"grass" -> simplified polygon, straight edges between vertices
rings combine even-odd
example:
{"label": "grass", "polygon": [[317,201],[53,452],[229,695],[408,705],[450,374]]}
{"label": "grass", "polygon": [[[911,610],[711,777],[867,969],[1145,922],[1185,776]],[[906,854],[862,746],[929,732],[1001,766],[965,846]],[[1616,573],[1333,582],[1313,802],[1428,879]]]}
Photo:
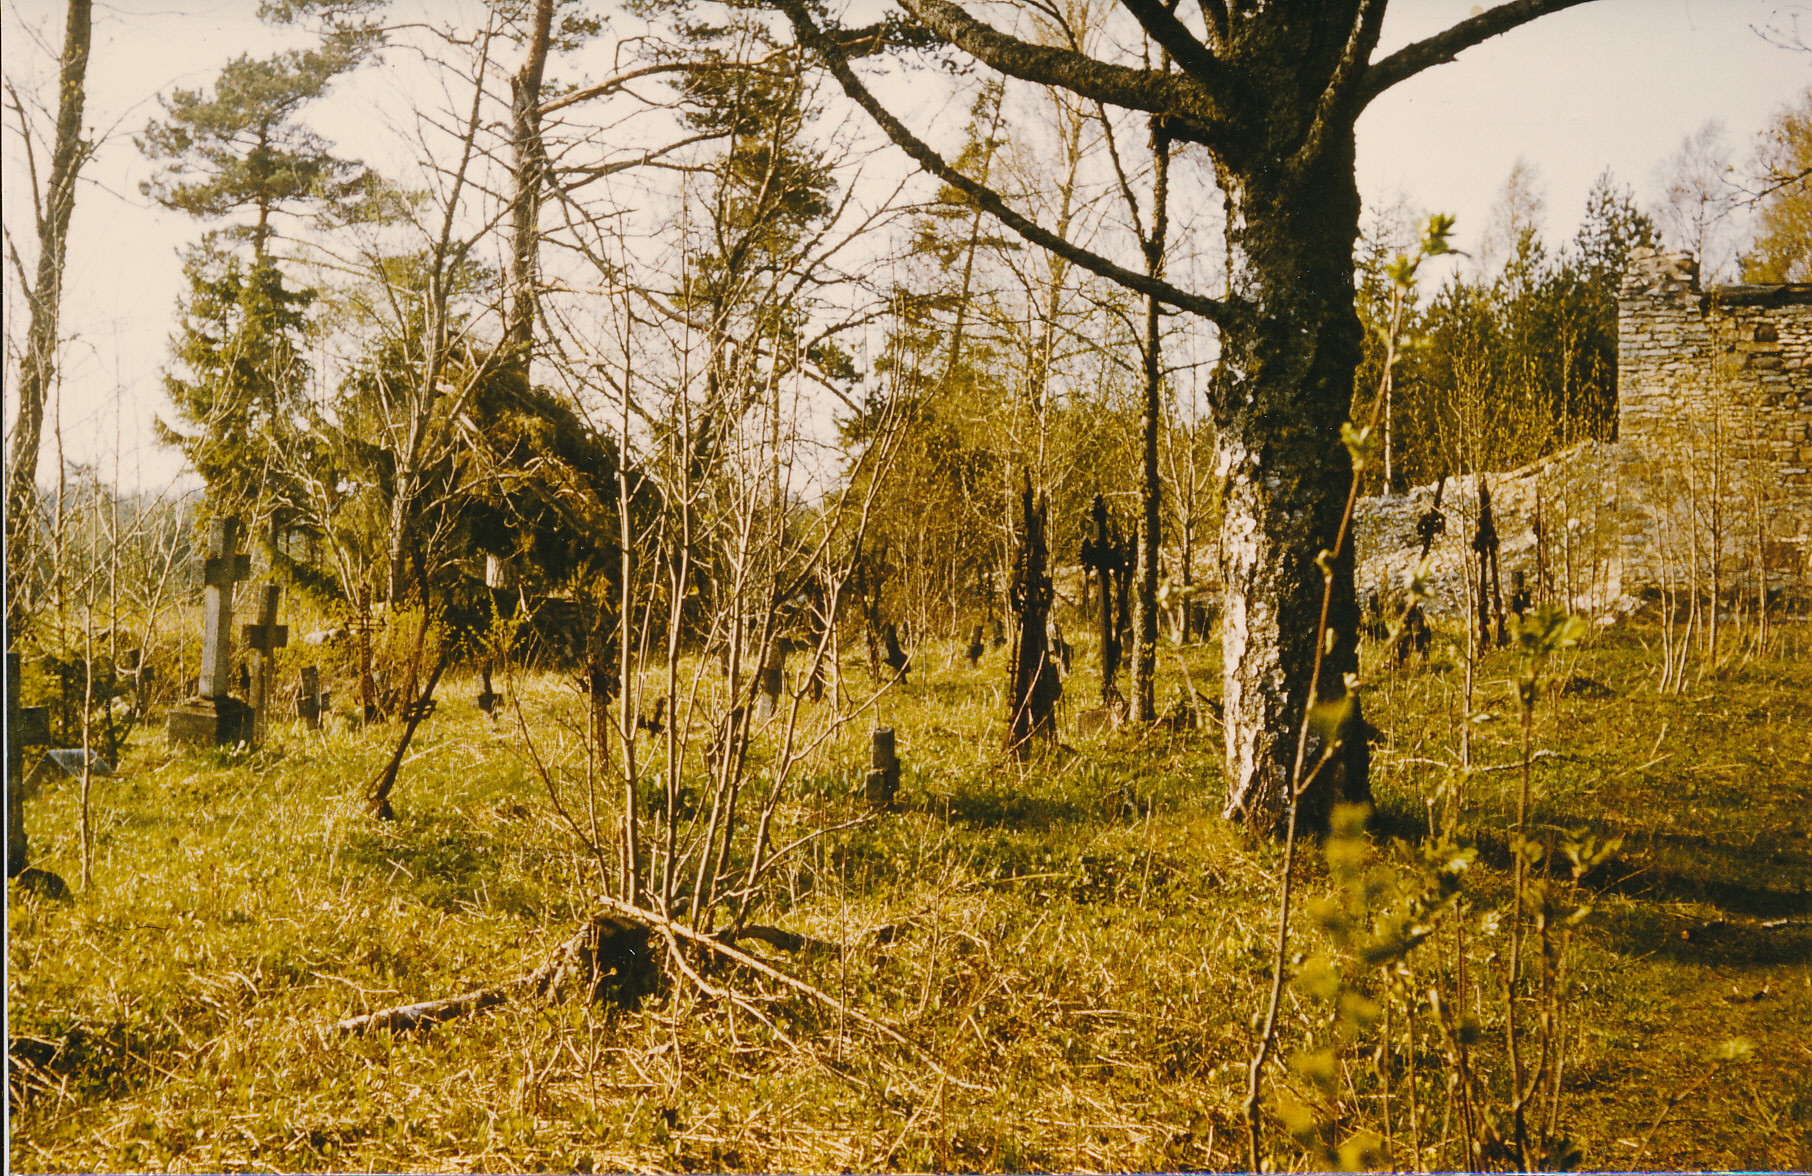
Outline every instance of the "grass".
{"label": "grass", "polygon": [[[887,1044],[858,1020],[720,968],[705,977],[752,994],[743,1008],[680,985],[636,1011],[524,1002],[408,1036],[331,1037],[320,1027],[357,1013],[488,985],[536,966],[589,911],[598,876],[512,732],[476,712],[467,682],[452,680],[405,768],[391,824],[363,816],[360,791],[387,755],[393,730],[279,731],[258,754],[172,753],[150,734],[129,747],[119,777],[96,782],[95,886],[66,904],[8,892],[14,1169],[863,1170],[1211,1169],[1242,1166],[1243,1069],[1268,968],[1278,850],[1220,822],[1217,731],[1115,735],[1062,748],[1024,768],[998,754],[997,653],[980,666],[921,654],[912,684],[885,696],[876,721],[895,726],[906,767],[899,810],[807,842],[773,873],[759,918],[840,946],[776,961],[855,1011],[899,1029],[915,1048]],[[1566,1015],[1579,1032],[1568,1072],[1566,1127],[1592,1167],[1812,1167],[1812,845],[1804,815],[1812,801],[1812,676],[1802,627],[1780,657],[1737,662],[1679,695],[1658,695],[1640,629],[1606,633],[1554,670],[1606,688],[1546,696],[1538,715],[1534,826],[1623,836],[1618,858],[1593,873]],[[1381,855],[1407,870],[1442,789],[1457,790],[1468,838],[1481,849],[1466,912],[1482,976],[1506,882],[1518,739],[1508,653],[1481,667],[1473,773],[1457,772],[1461,670],[1440,664],[1377,676],[1367,714],[1380,728],[1374,829],[1403,840]],[[809,760],[781,813],[778,840],[859,817],[866,719]],[[550,677],[513,683],[544,760],[578,763],[582,708],[569,687]],[[73,783],[27,803],[39,866],[79,877]],[[1328,1041],[1325,1017],[1293,992],[1284,1032],[1292,1050]],[[1353,1122],[1370,1115],[1364,1045],[1341,1046]],[[561,776],[563,808],[585,821],[582,783]],[[1708,1061],[1720,1041],[1753,1042],[1749,1061]],[[1213,682],[1212,649],[1190,649],[1194,681]],[[1084,671],[1070,683],[1073,710],[1093,691]],[[1304,864],[1310,894],[1328,889],[1323,867]],[[1282,1161],[1309,1163],[1278,1133]]]}

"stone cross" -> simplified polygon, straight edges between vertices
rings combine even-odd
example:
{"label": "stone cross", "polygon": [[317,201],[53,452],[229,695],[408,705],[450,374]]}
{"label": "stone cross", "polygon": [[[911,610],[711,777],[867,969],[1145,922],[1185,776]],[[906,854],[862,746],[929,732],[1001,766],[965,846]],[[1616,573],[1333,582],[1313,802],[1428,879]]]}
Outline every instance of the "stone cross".
{"label": "stone cross", "polygon": [[203,564],[204,606],[204,629],[200,676],[197,693],[200,698],[219,698],[229,694],[233,600],[235,584],[250,575],[250,555],[236,551],[240,530],[239,520],[234,517],[214,519],[210,526],[209,550]]}
{"label": "stone cross", "polygon": [[276,623],[282,590],[279,584],[266,583],[263,588],[258,622],[243,626],[242,639],[255,658],[252,678],[253,743],[261,743],[267,733],[275,651],[287,645],[288,628]]}

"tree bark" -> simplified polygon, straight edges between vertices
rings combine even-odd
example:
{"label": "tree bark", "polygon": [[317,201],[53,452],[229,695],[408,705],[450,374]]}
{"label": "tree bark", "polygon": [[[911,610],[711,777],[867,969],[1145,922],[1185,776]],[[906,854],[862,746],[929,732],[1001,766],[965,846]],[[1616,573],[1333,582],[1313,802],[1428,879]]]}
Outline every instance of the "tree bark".
{"label": "tree bark", "polygon": [[[35,280],[29,291],[30,321],[18,381],[18,406],[6,482],[6,531],[9,569],[28,569],[31,560],[22,556],[23,541],[33,528],[37,508],[36,475],[46,398],[55,375],[62,289],[77,175],[90,150],[81,138],[86,73],[92,41],[92,0],[69,0],[59,79],[59,104],[47,187],[37,214],[38,253]],[[9,595],[9,613],[23,595],[15,591]],[[8,615],[9,632],[16,631],[18,618]]]}
{"label": "tree bark", "polygon": [[549,166],[541,133],[541,95],[550,42],[554,0],[536,0],[531,30],[523,64],[511,80],[512,114],[513,187],[511,209],[508,317],[505,326],[505,369],[517,375],[525,389],[528,383],[536,317],[540,202]]}
{"label": "tree bark", "polygon": [[[1362,337],[1355,307],[1351,260],[1361,208],[1353,171],[1353,137],[1349,127],[1301,183],[1278,186],[1262,170],[1245,177],[1223,167],[1222,184],[1227,193],[1230,287],[1258,313],[1222,332],[1222,354],[1214,391],[1217,471],[1225,488],[1220,566],[1225,586],[1223,638],[1227,792],[1223,815],[1263,829],[1278,825],[1289,803],[1302,723],[1308,706],[1345,695],[1345,675],[1357,670],[1358,617],[1350,542],[1333,561],[1326,638],[1317,630],[1325,584],[1317,556],[1334,551],[1352,466],[1334,428],[1348,417]],[[1365,741],[1347,738],[1303,797],[1303,819],[1312,828],[1336,802],[1369,799]],[[1319,682],[1311,683],[1317,642],[1329,640]],[[1303,768],[1313,768],[1323,749],[1309,747]]]}
{"label": "tree bark", "polygon": [[[1358,232],[1359,203],[1354,176],[1354,127],[1366,104],[1385,90],[1494,36],[1585,0],[1507,0],[1373,62],[1387,0],[1339,0],[1201,5],[1205,33],[1197,34],[1161,1],[1119,0],[1175,61],[1178,72],[1128,67],[1001,33],[950,0],[900,0],[910,16],[933,35],[1003,74],[1161,118],[1174,141],[1206,145],[1219,172],[1227,213],[1228,288],[1223,299],[1206,298],[1117,265],[1056,236],[1007,205],[1000,195],[954,169],[883,106],[853,72],[836,39],[826,36],[803,0],[769,0],[787,14],[802,44],[820,54],[844,89],[908,155],[1027,239],[1133,290],[1201,315],[1221,327],[1221,360],[1214,384],[1218,473],[1226,490],[1221,562],[1226,584],[1224,639],[1227,815],[1258,827],[1276,827],[1295,793],[1298,773],[1321,763],[1302,797],[1311,825],[1338,798],[1364,800],[1368,759],[1356,706],[1335,749],[1310,748],[1303,723],[1311,704],[1345,695],[1345,675],[1356,669],[1357,609],[1350,545],[1337,542],[1351,470],[1338,430],[1348,416],[1361,335],[1353,304],[1352,251]],[[1331,635],[1317,674],[1326,559],[1332,559],[1326,626]],[[1142,545],[1141,587],[1155,569],[1155,542]]]}
{"label": "tree bark", "polygon": [[[1150,723],[1157,718],[1154,687],[1157,642],[1161,533],[1161,481],[1158,444],[1162,413],[1161,300],[1154,294],[1147,294],[1146,337],[1143,350],[1144,380],[1141,501],[1135,576],[1137,583],[1132,661],[1134,719]],[[1151,146],[1154,169],[1152,224],[1150,235],[1143,242],[1148,275],[1154,282],[1162,280],[1168,223],[1168,185],[1170,140],[1161,118],[1151,119]]]}

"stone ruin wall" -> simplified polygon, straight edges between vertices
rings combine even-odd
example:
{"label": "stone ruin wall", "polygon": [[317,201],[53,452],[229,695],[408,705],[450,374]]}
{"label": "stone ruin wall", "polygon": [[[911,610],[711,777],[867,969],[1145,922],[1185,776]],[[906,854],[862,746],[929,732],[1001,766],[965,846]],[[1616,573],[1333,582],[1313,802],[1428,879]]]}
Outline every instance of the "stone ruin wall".
{"label": "stone ruin wall", "polygon": [[[1615,443],[1587,442],[1518,470],[1487,475],[1500,540],[1500,562],[1506,595],[1514,570],[1545,586],[1545,595],[1601,617],[1630,610],[1642,591],[1660,586],[1709,588],[1715,546],[1717,575],[1726,594],[1756,583],[1758,563],[1770,588],[1803,598],[1812,592],[1812,285],[1700,287],[1693,258],[1638,249],[1632,255],[1619,303],[1619,431]],[[1355,518],[1360,593],[1387,600],[1401,591],[1419,562],[1415,522],[1434,502],[1435,486],[1362,500]],[[1452,616],[1464,612],[1475,560],[1468,546],[1476,516],[1478,476],[1448,479],[1440,502],[1448,525],[1431,549],[1431,611]]]}
{"label": "stone ruin wall", "polygon": [[1619,296],[1619,441],[1661,457],[1684,437],[1704,444],[1721,440],[1732,451],[1773,470],[1779,480],[1782,505],[1812,506],[1812,285],[1724,286],[1701,291],[1691,255],[1664,255],[1639,248],[1633,256]]}
{"label": "stone ruin wall", "polygon": [[[1812,550],[1812,284],[1701,286],[1692,255],[1634,250],[1619,296],[1618,445],[1623,486],[1636,516],[1626,535],[1626,572],[1642,583],[1676,583],[1708,575],[1714,525],[1719,531],[1719,573],[1752,574],[1758,557],[1777,586],[1803,579]],[[1687,552],[1696,552],[1697,568],[1686,567]]]}

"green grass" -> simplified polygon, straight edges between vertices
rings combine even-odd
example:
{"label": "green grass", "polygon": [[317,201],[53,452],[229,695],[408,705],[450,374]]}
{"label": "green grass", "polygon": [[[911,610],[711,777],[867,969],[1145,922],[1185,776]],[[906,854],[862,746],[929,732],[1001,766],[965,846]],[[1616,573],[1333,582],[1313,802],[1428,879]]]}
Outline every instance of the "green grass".
{"label": "green grass", "polygon": [[[854,1019],[720,967],[705,978],[755,995],[751,1012],[680,984],[636,1012],[524,1002],[408,1036],[333,1037],[319,1031],[340,1017],[492,984],[536,966],[590,910],[598,875],[508,721],[493,728],[455,679],[418,739],[385,824],[363,815],[361,791],[388,753],[391,727],[313,734],[286,726],[256,755],[171,754],[153,734],[134,742],[116,779],[95,781],[95,884],[65,905],[11,889],[8,994],[14,1065],[14,1169],[1024,1170],[1229,1168],[1243,1165],[1243,1074],[1268,973],[1279,851],[1221,823],[1217,730],[1079,739],[1024,767],[999,754],[998,653],[980,667],[920,654],[913,684],[884,697],[876,721],[895,726],[906,770],[897,811],[806,842],[770,875],[757,918],[842,946],[775,962],[915,1043],[890,1045]],[[1609,687],[1609,697],[1547,696],[1537,716],[1534,828],[1622,835],[1622,854],[1593,874],[1566,1017],[1579,1031],[1567,1081],[1566,1126],[1593,1167],[1811,1166],[1812,828],[1812,681],[1800,629],[1797,654],[1737,662],[1678,696],[1659,696],[1640,633],[1609,633],[1553,668]],[[1491,913],[1503,900],[1518,741],[1508,653],[1486,660],[1476,707],[1500,717],[1473,724],[1475,773],[1457,772],[1461,672],[1428,667],[1374,676],[1367,716],[1380,727],[1374,829],[1405,840],[1384,859],[1408,864],[1442,789],[1454,789],[1481,863],[1469,881],[1475,976],[1490,976]],[[804,763],[777,816],[776,842],[859,817],[866,718]],[[566,812],[585,827],[580,700],[554,678],[512,683]],[[80,874],[75,787],[66,783],[27,803],[38,863],[75,883]],[[1329,1040],[1325,1015],[1292,991],[1283,1031],[1286,1052]],[[1364,1043],[1341,1046],[1350,1121],[1371,1115]],[[1707,1073],[1709,1049],[1739,1036],[1755,1047],[1672,1108],[1667,1100]],[[1440,936],[1419,951],[1418,976],[1445,976]],[[1194,681],[1214,682],[1212,649],[1189,650]],[[1302,867],[1311,897],[1328,886],[1312,847]],[[1094,691],[1082,672],[1070,684],[1072,711]],[[1279,1132],[1274,1145],[1283,1162],[1307,1163]],[[1492,1064],[1489,992],[1480,1064]],[[1304,919],[1299,948],[1322,942]]]}

